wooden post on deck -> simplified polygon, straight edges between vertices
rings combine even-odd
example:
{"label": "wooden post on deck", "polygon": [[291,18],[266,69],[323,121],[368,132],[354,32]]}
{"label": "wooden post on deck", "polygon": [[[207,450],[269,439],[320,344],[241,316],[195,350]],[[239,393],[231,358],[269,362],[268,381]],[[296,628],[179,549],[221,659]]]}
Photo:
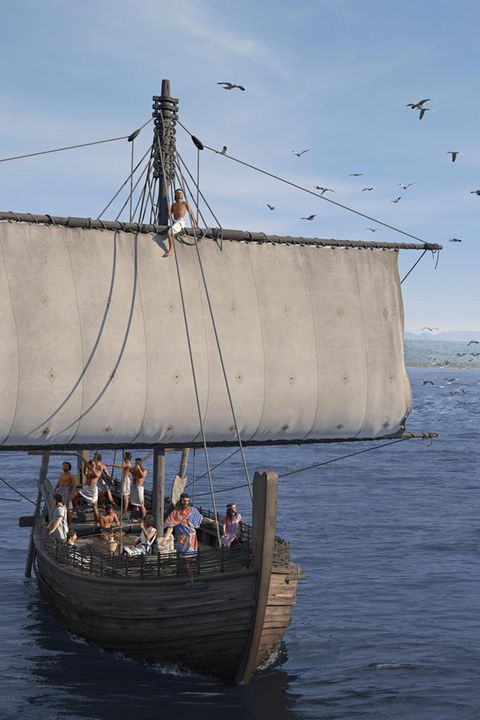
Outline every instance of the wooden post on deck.
{"label": "wooden post on deck", "polygon": [[47,478],[49,459],[50,453],[47,451],[42,454],[42,458],[39,476],[38,485],[36,504],[35,506],[34,525],[31,532],[25,567],[25,576],[30,579],[31,575],[31,571],[35,555],[35,547],[33,538],[35,529],[35,523],[38,517],[39,513],[42,494],[41,489],[42,484]]}
{"label": "wooden post on deck", "polygon": [[278,485],[278,477],[276,473],[269,471],[261,473],[255,472],[253,484],[252,553],[252,566],[257,572],[257,579],[255,603],[250,634],[235,681],[240,684],[248,683],[257,664],[257,657],[265,619],[265,614],[268,598],[272,568],[275,538]]}
{"label": "wooden post on deck", "polygon": [[84,465],[88,462],[89,458],[89,450],[84,448],[81,452],[81,457],[77,454],[77,467],[79,482],[82,486],[84,483]]}
{"label": "wooden post on deck", "polygon": [[163,537],[164,509],[165,494],[164,490],[165,484],[165,449],[154,448],[153,461],[153,480],[151,513],[154,518],[154,526],[157,530],[157,537],[155,545],[158,549],[158,541]]}

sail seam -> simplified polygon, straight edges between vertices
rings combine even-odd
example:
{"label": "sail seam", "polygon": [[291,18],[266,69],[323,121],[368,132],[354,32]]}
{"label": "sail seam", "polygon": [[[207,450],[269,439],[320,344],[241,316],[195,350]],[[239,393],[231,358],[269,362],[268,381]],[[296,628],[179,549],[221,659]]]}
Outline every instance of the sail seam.
{"label": "sail seam", "polygon": [[5,252],[4,241],[1,244],[5,270],[7,281],[13,318],[16,332],[17,358],[17,375],[15,407],[9,431],[3,439],[1,445],[7,442],[11,434],[16,422],[17,413],[18,407],[20,382],[20,357],[19,334],[18,324],[15,312],[15,308],[10,280],[8,272],[7,260]]}
{"label": "sail seam", "polygon": [[316,399],[316,405],[313,420],[310,428],[308,432],[303,435],[302,440],[308,438],[312,433],[317,421],[319,409],[319,376],[320,372],[319,359],[319,344],[318,340],[316,318],[314,310],[312,289],[306,261],[300,252],[300,257],[304,270],[305,278],[308,291],[309,304],[311,309],[313,332],[315,343],[315,359],[316,371],[315,375],[316,387],[316,391],[315,395]]}
{"label": "sail seam", "polygon": [[365,360],[365,366],[366,370],[365,374],[366,378],[365,397],[365,403],[363,415],[358,431],[355,433],[354,437],[358,437],[362,431],[365,420],[366,419],[369,407],[370,391],[369,361],[368,354],[368,346],[366,338],[364,306],[363,304],[362,291],[358,266],[358,256],[355,256],[355,261],[354,265],[355,269],[355,275],[357,284],[362,326],[362,332]]}

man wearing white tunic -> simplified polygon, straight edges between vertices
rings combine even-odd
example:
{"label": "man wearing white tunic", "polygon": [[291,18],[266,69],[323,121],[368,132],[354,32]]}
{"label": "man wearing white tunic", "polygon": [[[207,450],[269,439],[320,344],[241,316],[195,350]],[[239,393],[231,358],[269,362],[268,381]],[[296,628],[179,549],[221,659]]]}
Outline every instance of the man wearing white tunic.
{"label": "man wearing white tunic", "polygon": [[57,493],[54,496],[56,507],[51,521],[47,527],[50,536],[52,534],[55,539],[63,542],[67,540],[68,529],[67,514],[67,509],[63,503],[62,499],[62,495]]}
{"label": "man wearing white tunic", "polygon": [[101,475],[101,470],[97,468],[95,461],[92,459],[87,462],[85,473],[85,483],[79,492],[82,497],[92,506],[94,517],[94,525],[97,526],[99,521],[98,504],[98,481]]}
{"label": "man wearing white tunic", "polygon": [[122,483],[121,487],[122,501],[122,510],[124,514],[128,511],[131,488],[131,453],[127,451],[124,454],[122,464],[107,463],[109,467],[122,468]]}
{"label": "man wearing white tunic", "polygon": [[133,467],[131,472],[133,481],[131,487],[130,504],[140,509],[143,517],[145,517],[147,511],[146,510],[144,502],[144,482],[148,472],[148,470],[142,466],[142,458],[136,458],[134,467]]}

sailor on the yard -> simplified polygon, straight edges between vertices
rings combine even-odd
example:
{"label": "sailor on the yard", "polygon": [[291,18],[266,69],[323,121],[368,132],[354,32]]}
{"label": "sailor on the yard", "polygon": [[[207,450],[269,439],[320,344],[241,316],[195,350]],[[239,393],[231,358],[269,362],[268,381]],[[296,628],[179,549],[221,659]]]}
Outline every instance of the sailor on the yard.
{"label": "sailor on the yard", "polygon": [[174,532],[176,543],[176,549],[179,555],[184,557],[195,556],[198,551],[198,542],[196,534],[196,529],[201,525],[203,518],[197,508],[190,505],[190,499],[188,493],[182,493],[179,500],[174,509],[167,517],[165,521],[167,529],[161,542],[165,542],[170,536]]}

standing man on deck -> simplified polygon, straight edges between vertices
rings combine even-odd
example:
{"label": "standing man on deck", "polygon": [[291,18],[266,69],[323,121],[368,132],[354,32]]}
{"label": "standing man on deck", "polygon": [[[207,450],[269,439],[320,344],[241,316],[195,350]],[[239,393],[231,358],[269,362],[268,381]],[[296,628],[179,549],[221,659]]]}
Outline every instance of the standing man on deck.
{"label": "standing man on deck", "polygon": [[76,504],[78,496],[76,489],[77,480],[71,471],[72,466],[70,462],[65,461],[62,466],[62,472],[59,477],[53,493],[61,495],[63,504],[67,509],[67,516],[68,522],[70,522],[75,512],[76,515]]}
{"label": "standing man on deck", "polygon": [[135,458],[135,464],[131,470],[132,480],[130,502],[133,507],[140,508],[143,518],[146,514],[147,513],[144,502],[144,482],[148,473],[148,470],[142,466],[142,458]]}
{"label": "standing man on deck", "polygon": [[122,504],[122,513],[127,513],[129,505],[131,486],[131,469],[132,471],[131,460],[132,457],[130,452],[126,451],[123,457],[123,464],[119,464],[109,463],[108,466],[114,468],[118,468],[122,470],[122,482],[121,486]]}
{"label": "standing man on deck", "polygon": [[97,526],[99,521],[98,504],[98,481],[101,475],[101,471],[97,467],[94,460],[90,459],[86,464],[85,473],[85,483],[80,490],[80,494],[92,507],[94,518],[94,525]]}
{"label": "standing man on deck", "polygon": [[57,493],[54,496],[56,507],[52,519],[48,525],[47,528],[49,535],[53,535],[55,539],[64,542],[67,540],[68,529],[67,516],[67,509],[63,503],[61,494]]}
{"label": "standing man on deck", "polygon": [[184,194],[182,189],[176,189],[174,195],[175,199],[170,209],[170,216],[173,221],[167,230],[168,250],[165,252],[164,257],[168,257],[172,254],[173,244],[173,237],[181,232],[185,229],[185,218],[187,211],[190,218],[192,228],[198,229],[195,217],[189,205],[185,199]]}
{"label": "standing man on deck", "polygon": [[183,558],[196,557],[198,550],[198,541],[196,533],[196,528],[200,527],[203,517],[196,507],[190,505],[190,499],[188,493],[182,493],[179,500],[174,509],[165,520],[165,524],[167,528],[163,538],[160,543],[165,544],[173,531],[175,535],[177,553]]}
{"label": "standing man on deck", "polygon": [[105,504],[105,495],[107,498],[109,503],[113,506],[115,505],[110,489],[105,480],[106,479],[111,480],[111,475],[102,461],[102,457],[101,453],[97,451],[94,455],[94,460],[96,468],[100,470],[101,472],[100,478],[98,484],[99,497],[101,504]]}

